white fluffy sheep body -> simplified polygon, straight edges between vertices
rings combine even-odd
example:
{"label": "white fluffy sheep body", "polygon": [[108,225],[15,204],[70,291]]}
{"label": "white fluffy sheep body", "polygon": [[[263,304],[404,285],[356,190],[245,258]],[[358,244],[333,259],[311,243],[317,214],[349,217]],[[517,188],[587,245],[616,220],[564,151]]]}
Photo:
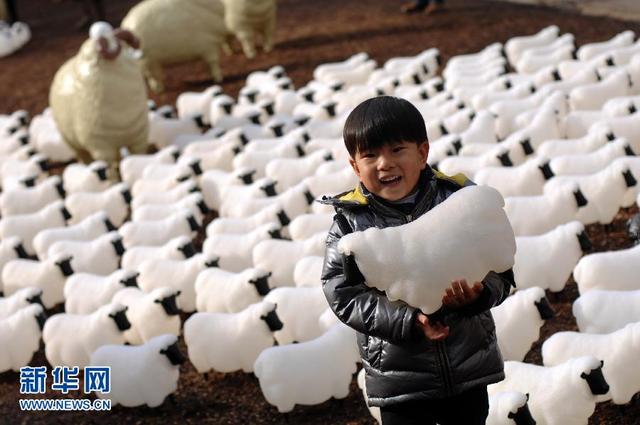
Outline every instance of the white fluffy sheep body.
{"label": "white fluffy sheep body", "polygon": [[111,392],[106,394],[98,392],[97,396],[101,398],[109,398],[113,404],[121,404],[126,407],[133,407],[146,404],[150,407],[158,407],[168,395],[176,391],[179,377],[179,367],[171,362],[166,354],[166,350],[178,341],[174,335],[160,335],[139,346],[104,345],[95,350],[91,356],[90,364],[97,366],[106,366],[111,368]]}
{"label": "white fluffy sheep body", "polygon": [[117,270],[120,262],[122,243],[122,238],[117,232],[113,231],[102,235],[91,241],[73,241],[63,240],[53,243],[48,250],[48,256],[67,256],[72,257],[71,264],[74,272],[78,272],[91,273],[101,275],[107,275]]}
{"label": "white fluffy sheep body", "polygon": [[496,335],[501,354],[505,360],[511,360],[522,361],[534,342],[538,340],[540,335],[540,327],[545,323],[537,306],[546,297],[543,289],[539,287],[532,287],[524,290],[519,290],[509,297],[500,305],[490,309],[496,325]]}
{"label": "white fluffy sheep body", "polygon": [[585,237],[583,224],[577,221],[574,221],[560,225],[545,233],[533,236],[520,236],[515,238],[517,247],[513,272],[518,288],[526,288],[537,286],[557,292],[563,289],[575,266],[584,254],[580,239]]}
{"label": "white fluffy sheep body", "polygon": [[505,361],[505,372],[506,378],[502,381],[488,386],[489,395],[507,391],[516,391],[530,394],[529,405],[533,417],[543,425],[585,425],[595,409],[596,397],[592,393],[586,380],[580,374],[587,374],[600,367],[600,361],[592,356],[575,358],[553,367],[547,367],[512,361]]}
{"label": "white fluffy sheep body", "polygon": [[584,294],[593,289],[623,290],[626,291],[640,289],[640,282],[638,278],[640,271],[640,244],[630,248],[616,251],[603,252],[591,254],[584,257],[579,261],[573,271],[574,278],[578,286],[580,293]]}
{"label": "white fluffy sheep body", "polygon": [[69,223],[78,223],[87,217],[97,212],[102,211],[106,212],[111,222],[117,227],[121,226],[129,213],[129,203],[130,195],[128,187],[125,183],[121,183],[112,186],[102,192],[82,192],[70,194],[65,200],[65,205],[68,209],[72,217]]}
{"label": "white fluffy sheep body", "polygon": [[[255,268],[247,269],[237,273],[218,268],[210,268],[199,273],[195,283],[196,305],[197,311],[201,312],[222,313],[238,313],[252,304],[260,302],[262,297],[256,284],[262,279],[268,284],[269,273]],[[260,289],[263,293],[268,290],[268,286]]]}
{"label": "white fluffy sheep body", "polygon": [[515,167],[486,167],[478,171],[474,176],[474,180],[477,184],[490,186],[498,190],[503,197],[512,196],[530,196],[542,194],[544,185],[547,180],[543,172],[543,168],[547,162],[545,158],[531,160]]}
{"label": "white fluffy sheep body", "polygon": [[180,210],[187,209],[192,212],[199,224],[203,219],[203,214],[207,212],[208,208],[204,202],[204,198],[201,193],[195,192],[185,196],[173,203],[151,204],[143,205],[133,209],[132,214],[132,221],[147,221],[160,220],[164,219]]}
{"label": "white fluffy sheep body", "polygon": [[[178,292],[168,287],[160,287],[147,292],[134,287],[120,289],[112,298],[112,303],[118,303],[127,307],[127,317],[132,327],[124,332],[125,340],[134,345],[142,344],[157,336],[164,334],[180,335],[180,319],[175,301]],[[167,309],[163,306],[168,303]]]}
{"label": "white fluffy sheep body", "polygon": [[148,259],[170,259],[181,260],[189,257],[196,253],[192,245],[191,238],[186,236],[182,236],[173,239],[161,246],[138,246],[126,250],[122,257],[121,263],[121,267],[128,270],[137,270],[142,262]]}
{"label": "white fluffy sheep body", "polygon": [[5,190],[0,195],[0,211],[3,217],[12,215],[33,213],[38,211],[53,202],[60,199],[63,195],[60,176],[51,176],[35,186],[22,188],[16,187]]}
{"label": "white fluffy sheep body", "polygon": [[128,222],[120,227],[119,232],[122,236],[126,248],[138,246],[157,246],[165,244],[172,239],[181,236],[194,237],[198,226],[193,213],[187,209],[182,209],[161,220]]}
{"label": "white fluffy sheep body", "polygon": [[176,260],[174,259],[149,259],[142,262],[137,269],[140,274],[138,278],[139,287],[146,292],[150,292],[157,288],[165,286],[180,292],[177,298],[178,307],[185,312],[193,312],[196,308],[196,281],[199,274],[208,268],[215,267],[216,262],[216,258],[211,258],[203,254],[197,254],[187,259]]}
{"label": "white fluffy sheep body", "polygon": [[293,286],[293,281],[295,264],[303,257],[312,255],[323,256],[326,248],[326,243],[327,231],[322,231],[302,241],[293,241],[278,239],[269,239],[261,241],[254,246],[252,256],[252,260],[255,267],[268,271],[272,273],[271,281],[274,286]]}
{"label": "white fluffy sheep body", "polygon": [[324,256],[305,256],[296,262],[294,270],[293,279],[296,287],[309,287],[320,286],[322,285],[320,277],[324,262]]}
{"label": "white fluffy sheep body", "polygon": [[291,411],[296,404],[307,405],[319,404],[332,397],[345,398],[349,393],[349,385],[356,370],[359,357],[354,331],[342,324],[338,324],[317,338],[303,343],[277,346],[265,349],[255,361],[255,374],[258,378],[265,399],[282,413]]}
{"label": "white fluffy sheep body", "polygon": [[[504,202],[497,190],[484,186],[469,186],[461,189],[415,221],[402,226],[382,230],[374,228],[344,236],[337,247],[344,255],[354,254],[356,262],[368,285],[386,291],[389,299],[400,299],[430,314],[440,308],[442,293],[452,280],[464,278],[471,282],[480,281],[489,271],[502,272],[512,267],[516,248],[514,235],[503,209]],[[430,234],[431,242],[426,247],[419,235]],[[451,231],[464,233],[464,238],[451,237]],[[477,246],[489,247],[493,249],[478,251]],[[445,223],[455,223],[454,229]],[[429,276],[429,281],[425,283],[425,276]],[[453,264],[451,258],[457,259]]]}
{"label": "white fluffy sheep body", "polygon": [[74,274],[68,278],[64,286],[65,312],[73,314],[89,314],[112,301],[113,296],[120,290],[128,286],[135,285],[136,281],[137,272],[119,269],[106,276],[87,273],[80,273]]}
{"label": "white fluffy sheep body", "polygon": [[0,221],[0,238],[3,239],[10,237],[18,237],[22,240],[24,248],[28,254],[35,255],[35,248],[33,242],[34,237],[41,231],[49,228],[62,227],[66,225],[65,213],[66,213],[63,202],[59,200],[51,203],[46,206],[38,212],[3,217]]}
{"label": "white fluffy sheep body", "polygon": [[640,289],[631,291],[618,291],[594,289],[582,295],[575,300],[572,306],[572,310],[580,332],[596,334],[603,334],[613,332],[618,330],[630,323],[640,322]]}
{"label": "white fluffy sheep body", "polygon": [[54,244],[59,241],[91,241],[112,230],[112,224],[104,211],[100,211],[88,216],[81,221],[75,224],[63,227],[58,227],[46,229],[38,232],[33,241],[34,248],[39,259],[43,260],[47,258],[49,249]]}
{"label": "white fluffy sheep body", "polygon": [[265,297],[265,301],[271,302],[276,305],[276,311],[283,325],[282,329],[274,332],[274,336],[279,345],[289,344],[295,342],[302,342],[311,340],[320,336],[324,331],[319,322],[320,317],[328,307],[327,301],[324,295],[321,287],[310,287],[308,288],[276,288],[270,291]]}
{"label": "white fluffy sheep body", "polygon": [[640,352],[640,323],[630,323],[623,328],[608,334],[593,334],[578,332],[558,332],[551,336],[543,343],[542,352],[544,364],[550,366],[554,366],[580,356],[594,356],[603,361],[602,371],[605,378],[610,387],[610,392],[599,397],[599,401],[612,400],[616,404],[625,404],[629,402],[635,393],[640,392],[640,369],[636,367],[636,362]]}
{"label": "white fluffy sheep body", "polygon": [[586,175],[596,173],[607,167],[616,158],[632,153],[630,146],[625,139],[621,138],[613,141],[589,153],[562,155],[551,159],[549,164],[551,169],[555,175]]}
{"label": "white fluffy sheep body", "polygon": [[104,161],[95,161],[87,165],[78,163],[68,165],[64,170],[62,175],[64,184],[64,188],[67,193],[90,192],[101,192],[107,189],[112,183],[107,177],[108,164]]}
{"label": "white fluffy sheep body", "polygon": [[145,167],[152,163],[174,163],[179,155],[178,149],[174,146],[170,146],[160,150],[154,154],[148,155],[130,155],[123,158],[120,162],[120,172],[123,182],[127,183],[130,187],[141,177]]}
{"label": "white fluffy sheep body", "polygon": [[274,340],[272,332],[263,318],[276,307],[272,304],[265,301],[251,305],[239,313],[197,313],[191,316],[184,324],[184,337],[188,348],[189,358],[199,373],[203,373],[213,369],[220,372],[231,372],[241,369],[247,373],[253,371],[255,360],[262,351],[274,344]]}
{"label": "white fluffy sheep body", "polygon": [[0,319],[0,373],[10,370],[17,372],[23,367],[29,364],[34,354],[38,351],[40,342],[41,332],[38,316],[42,317],[44,310],[42,306],[38,304],[33,304],[15,312],[10,316]]}
{"label": "white fluffy sheep body", "polygon": [[17,311],[34,303],[39,303],[42,292],[41,288],[31,287],[26,287],[15,292],[10,296],[4,297],[0,297],[0,319],[10,316]]}
{"label": "white fluffy sheep body", "polygon": [[125,340],[124,335],[116,323],[114,316],[125,314],[123,305],[115,303],[110,303],[90,314],[85,315],[61,313],[51,316],[45,323],[42,334],[45,345],[45,355],[50,364],[54,366],[76,366],[83,368],[89,364],[91,354],[99,347],[106,344],[123,344]]}
{"label": "white fluffy sheep body", "polygon": [[28,259],[17,259],[9,261],[2,270],[2,278],[4,285],[4,295],[10,295],[22,288],[33,286],[42,289],[42,303],[47,308],[51,308],[55,305],[64,301],[63,289],[67,276],[73,273],[70,264],[71,258],[62,256],[62,257],[55,256],[41,262]]}
{"label": "white fluffy sheep body", "polygon": [[21,239],[17,237],[11,237],[7,238],[3,238],[0,242],[0,291],[3,291],[4,285],[1,272],[4,267],[9,261],[14,260],[18,258],[24,258],[27,254],[24,250]]}

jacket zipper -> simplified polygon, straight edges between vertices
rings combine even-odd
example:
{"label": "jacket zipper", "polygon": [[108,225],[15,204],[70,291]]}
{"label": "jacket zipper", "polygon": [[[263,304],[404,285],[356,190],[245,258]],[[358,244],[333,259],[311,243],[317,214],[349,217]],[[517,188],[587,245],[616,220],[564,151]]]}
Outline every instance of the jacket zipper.
{"label": "jacket zipper", "polygon": [[445,390],[447,396],[453,395],[453,385],[452,378],[450,372],[450,366],[448,358],[445,347],[445,341],[436,341],[436,345],[442,371],[442,374],[444,378]]}

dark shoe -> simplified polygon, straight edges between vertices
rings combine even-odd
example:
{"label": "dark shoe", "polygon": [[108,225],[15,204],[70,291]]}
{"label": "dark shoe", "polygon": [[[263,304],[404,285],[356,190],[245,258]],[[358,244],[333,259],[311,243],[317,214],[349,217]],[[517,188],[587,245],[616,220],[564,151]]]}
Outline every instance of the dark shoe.
{"label": "dark shoe", "polygon": [[425,8],[426,7],[418,4],[420,3],[416,2],[410,2],[412,3],[407,3],[401,6],[401,11],[408,14],[422,12]]}
{"label": "dark shoe", "polygon": [[432,14],[442,10],[444,6],[443,5],[443,4],[436,2],[432,2],[426,7],[425,12],[427,14]]}

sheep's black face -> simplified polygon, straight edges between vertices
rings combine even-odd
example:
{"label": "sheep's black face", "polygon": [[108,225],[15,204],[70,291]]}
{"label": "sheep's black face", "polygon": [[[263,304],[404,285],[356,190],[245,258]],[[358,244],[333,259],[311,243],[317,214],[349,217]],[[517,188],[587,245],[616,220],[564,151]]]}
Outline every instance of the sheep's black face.
{"label": "sheep's black face", "polygon": [[203,214],[207,214],[210,212],[211,212],[204,201],[205,200],[201,200],[197,205],[199,211]]}
{"label": "sheep's black face", "polygon": [[14,248],[14,250],[18,258],[28,258],[29,256],[24,247],[22,243],[18,243]]}
{"label": "sheep's black face", "polygon": [[103,222],[107,230],[107,232],[109,232],[117,230],[117,229],[113,223],[111,222],[109,218],[105,218]]}
{"label": "sheep's black face", "polygon": [[501,153],[503,154],[497,156],[497,158],[501,163],[502,165],[506,167],[510,167],[514,165],[513,164],[511,160],[508,152]]}
{"label": "sheep's black face", "polygon": [[182,252],[185,258],[190,258],[196,254],[196,250],[191,242],[188,243],[178,248],[179,251]]}
{"label": "sheep's black face", "polygon": [[592,249],[592,244],[585,231],[583,230],[582,232],[577,235],[578,240],[582,251],[584,253],[586,253]]}
{"label": "sheep's black face", "polygon": [[247,185],[253,183],[253,177],[256,173],[258,171],[254,170],[251,170],[246,173],[238,175],[238,177],[242,182],[243,184]]}
{"label": "sheep's black face", "polygon": [[456,152],[456,153],[460,151],[462,147],[462,143],[460,138],[456,138],[453,142],[452,145]]}
{"label": "sheep's black face", "polygon": [[582,373],[580,377],[586,380],[593,395],[601,395],[606,394],[609,390],[609,386],[604,377],[602,371],[603,362],[601,360],[601,365],[597,368],[590,371],[589,374]]}
{"label": "sheep's black face", "polygon": [[135,273],[125,279],[120,280],[120,282],[123,286],[128,287],[136,287],[138,286],[137,277],[138,277],[140,273],[139,272],[135,272]]}
{"label": "sheep's black face", "polygon": [[57,183],[55,187],[57,192],[61,198],[63,198],[67,195],[66,194],[62,181],[61,181]]}
{"label": "sheep's black face", "polygon": [[296,144],[295,146],[296,152],[299,157],[304,157],[306,154],[304,150],[300,144]]}
{"label": "sheep's black face", "polygon": [[72,216],[68,210],[64,207],[61,209],[61,213],[65,221],[71,220]]}
{"label": "sheep's black face", "polygon": [[279,229],[272,229],[274,230],[269,230],[268,233],[272,240],[273,239],[284,239],[282,235],[281,234]]}
{"label": "sheep's black face", "polygon": [[315,93],[313,90],[309,90],[303,93],[302,96],[307,102],[311,102],[312,104],[314,101],[314,97]]}
{"label": "sheep's black face", "polygon": [[177,293],[159,300],[154,300],[155,303],[159,303],[162,307],[167,315],[170,316],[178,315],[180,311],[178,307],[177,308],[176,297],[180,294],[180,290]]}
{"label": "sheep's black face", "polygon": [[121,256],[124,254],[125,250],[123,243],[121,238],[114,240],[111,242],[114,249],[116,253],[116,255]]}
{"label": "sheep's black face", "polygon": [[307,189],[304,193],[305,198],[308,205],[311,205],[315,200],[315,198],[313,194],[308,190]]}
{"label": "sheep's black face", "polygon": [[548,160],[547,162],[539,166],[539,168],[541,171],[545,180],[547,180],[551,179],[555,175],[551,169],[550,167],[550,163]]}
{"label": "sheep's black face", "polygon": [[32,304],[39,304],[44,307],[44,306],[41,299],[42,291],[40,291],[40,293],[33,295],[25,300],[28,302]]}
{"label": "sheep's black face", "polygon": [[200,228],[200,226],[196,220],[194,216],[190,215],[187,218],[187,220],[190,230],[195,232],[196,230],[197,232]]}
{"label": "sheep's black face", "polygon": [[525,156],[528,156],[534,153],[534,151],[530,143],[530,138],[526,138],[520,142],[521,145]]}
{"label": "sheep's black face", "polygon": [[173,366],[183,364],[186,359],[179,349],[177,341],[165,349],[160,350],[160,354],[165,355]]}
{"label": "sheep's black face", "polygon": [[578,189],[574,192],[573,192],[578,208],[584,207],[589,203],[580,189]]}
{"label": "sheep's black face", "polygon": [[277,183],[276,181],[268,181],[270,182],[263,184],[260,188],[266,195],[268,197],[276,196],[277,194],[275,187]]}
{"label": "sheep's black face", "polygon": [[194,116],[193,115],[193,119],[198,128],[203,129],[207,126],[206,125],[203,120],[203,116],[202,114],[198,114]]}
{"label": "sheep's black face", "polygon": [[172,157],[174,161],[177,161],[180,155],[180,152],[177,150],[176,150],[172,152]]}
{"label": "sheep's black face", "polygon": [[220,105],[225,113],[228,115],[230,115],[232,111],[233,104],[229,102],[230,103],[224,103]]}
{"label": "sheep's black face", "polygon": [[258,94],[259,94],[257,90],[251,90],[253,91],[248,91],[245,93],[244,93],[247,98],[250,102],[251,103],[255,103]]}
{"label": "sheep's black face", "polygon": [[[310,117],[306,115],[301,115],[303,116],[296,117],[294,120],[294,121],[298,126],[302,126],[306,124],[310,119]],[[308,137],[309,137],[308,133],[307,136]]]}
{"label": "sheep's black face", "polygon": [[203,172],[203,171],[200,164],[200,160],[199,159],[190,164],[190,168],[192,169],[194,174],[197,176],[202,174]]}
{"label": "sheep's black face", "polygon": [[538,301],[535,301],[534,303],[539,313],[542,320],[547,320],[553,318],[555,315],[555,313],[548,301],[548,300],[545,296]]}
{"label": "sheep's black face", "polygon": [[446,135],[450,133],[449,132],[442,122],[439,126],[439,129],[442,135]]}
{"label": "sheep's black face", "polygon": [[191,177],[191,175],[189,174],[184,174],[186,175],[181,175],[176,178],[176,182],[181,183],[186,181],[190,179]]}
{"label": "sheep's black face", "polygon": [[40,167],[43,172],[49,170],[49,165],[47,160],[46,159],[42,159],[42,160],[38,162],[38,166]]}
{"label": "sheep's black face", "polygon": [[66,277],[71,276],[74,272],[73,267],[72,269],[71,263],[72,257],[67,258],[55,263],[60,269],[64,277]]}
{"label": "sheep's black face", "polygon": [[516,413],[509,412],[508,417],[509,419],[513,419],[516,425],[535,425],[536,423],[531,414],[527,403],[525,405],[519,408]]}
{"label": "sheep's black face", "polygon": [[273,116],[275,113],[274,106],[275,106],[274,102],[267,102],[262,105],[262,109],[270,116]]}
{"label": "sheep's black face", "polygon": [[210,261],[205,262],[205,267],[209,268],[218,267],[219,267],[219,258],[217,257],[213,259],[208,260]]}
{"label": "sheep's black face", "polygon": [[47,317],[43,310],[42,312],[41,312],[35,316],[37,322],[40,330],[42,331],[44,326],[47,319]]}
{"label": "sheep's black face", "polygon": [[250,122],[256,125],[260,125],[260,114],[258,113],[252,113],[248,115],[247,118]]}
{"label": "sheep's black face", "polygon": [[278,316],[277,317],[276,308],[268,313],[264,316],[259,317],[265,321],[265,322],[271,331],[274,332],[282,329],[283,328],[283,324],[280,320]]}
{"label": "sheep's black face", "polygon": [[284,130],[283,132],[284,126],[284,124],[280,124],[282,123],[273,125],[270,127],[276,137],[282,137],[284,134]]}
{"label": "sheep's black face", "polygon": [[120,331],[124,331],[129,329],[131,328],[131,324],[128,319],[126,315],[127,306],[123,310],[119,311],[114,314],[109,314],[109,317],[111,317]]}
{"label": "sheep's black face", "polygon": [[290,223],[290,219],[289,218],[284,210],[282,210],[277,213],[277,217],[280,223],[283,227],[288,225]]}
{"label": "sheep's black face", "polygon": [[255,286],[256,290],[260,296],[264,296],[268,294],[271,289],[268,284],[268,278],[273,274],[270,272],[263,276],[248,281]]}
{"label": "sheep's black face", "polygon": [[637,185],[637,181],[634,176],[630,170],[626,170],[626,171],[622,173],[627,187],[634,187]]}
{"label": "sheep's black face", "polygon": [[102,167],[97,169],[96,168],[95,172],[98,177],[100,181],[106,181],[107,179],[107,169],[106,167]]}
{"label": "sheep's black face", "polygon": [[630,156],[635,156],[635,152],[633,150],[630,145],[625,145],[624,149],[625,153],[625,155]]}
{"label": "sheep's black face", "polygon": [[28,188],[36,186],[35,185],[35,184],[37,177],[35,176],[31,176],[29,177],[23,178],[20,180],[23,185]]}
{"label": "sheep's black face", "polygon": [[130,191],[127,189],[126,189],[121,192],[121,193],[126,204],[129,205],[130,205],[132,198]]}
{"label": "sheep's black face", "polygon": [[337,103],[335,102],[331,102],[323,106],[329,116],[331,117],[335,117],[336,115],[336,109]]}

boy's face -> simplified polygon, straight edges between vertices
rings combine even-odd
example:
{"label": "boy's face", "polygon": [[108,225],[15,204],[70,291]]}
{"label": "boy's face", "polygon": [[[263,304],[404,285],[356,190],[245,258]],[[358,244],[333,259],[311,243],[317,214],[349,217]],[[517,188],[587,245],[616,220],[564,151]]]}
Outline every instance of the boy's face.
{"label": "boy's face", "polygon": [[425,168],[429,149],[429,144],[425,142],[418,145],[414,142],[398,142],[400,143],[386,144],[380,148],[356,153],[355,158],[350,158],[350,163],[362,184],[372,193],[388,201],[397,201],[409,195],[418,182],[421,171]]}

